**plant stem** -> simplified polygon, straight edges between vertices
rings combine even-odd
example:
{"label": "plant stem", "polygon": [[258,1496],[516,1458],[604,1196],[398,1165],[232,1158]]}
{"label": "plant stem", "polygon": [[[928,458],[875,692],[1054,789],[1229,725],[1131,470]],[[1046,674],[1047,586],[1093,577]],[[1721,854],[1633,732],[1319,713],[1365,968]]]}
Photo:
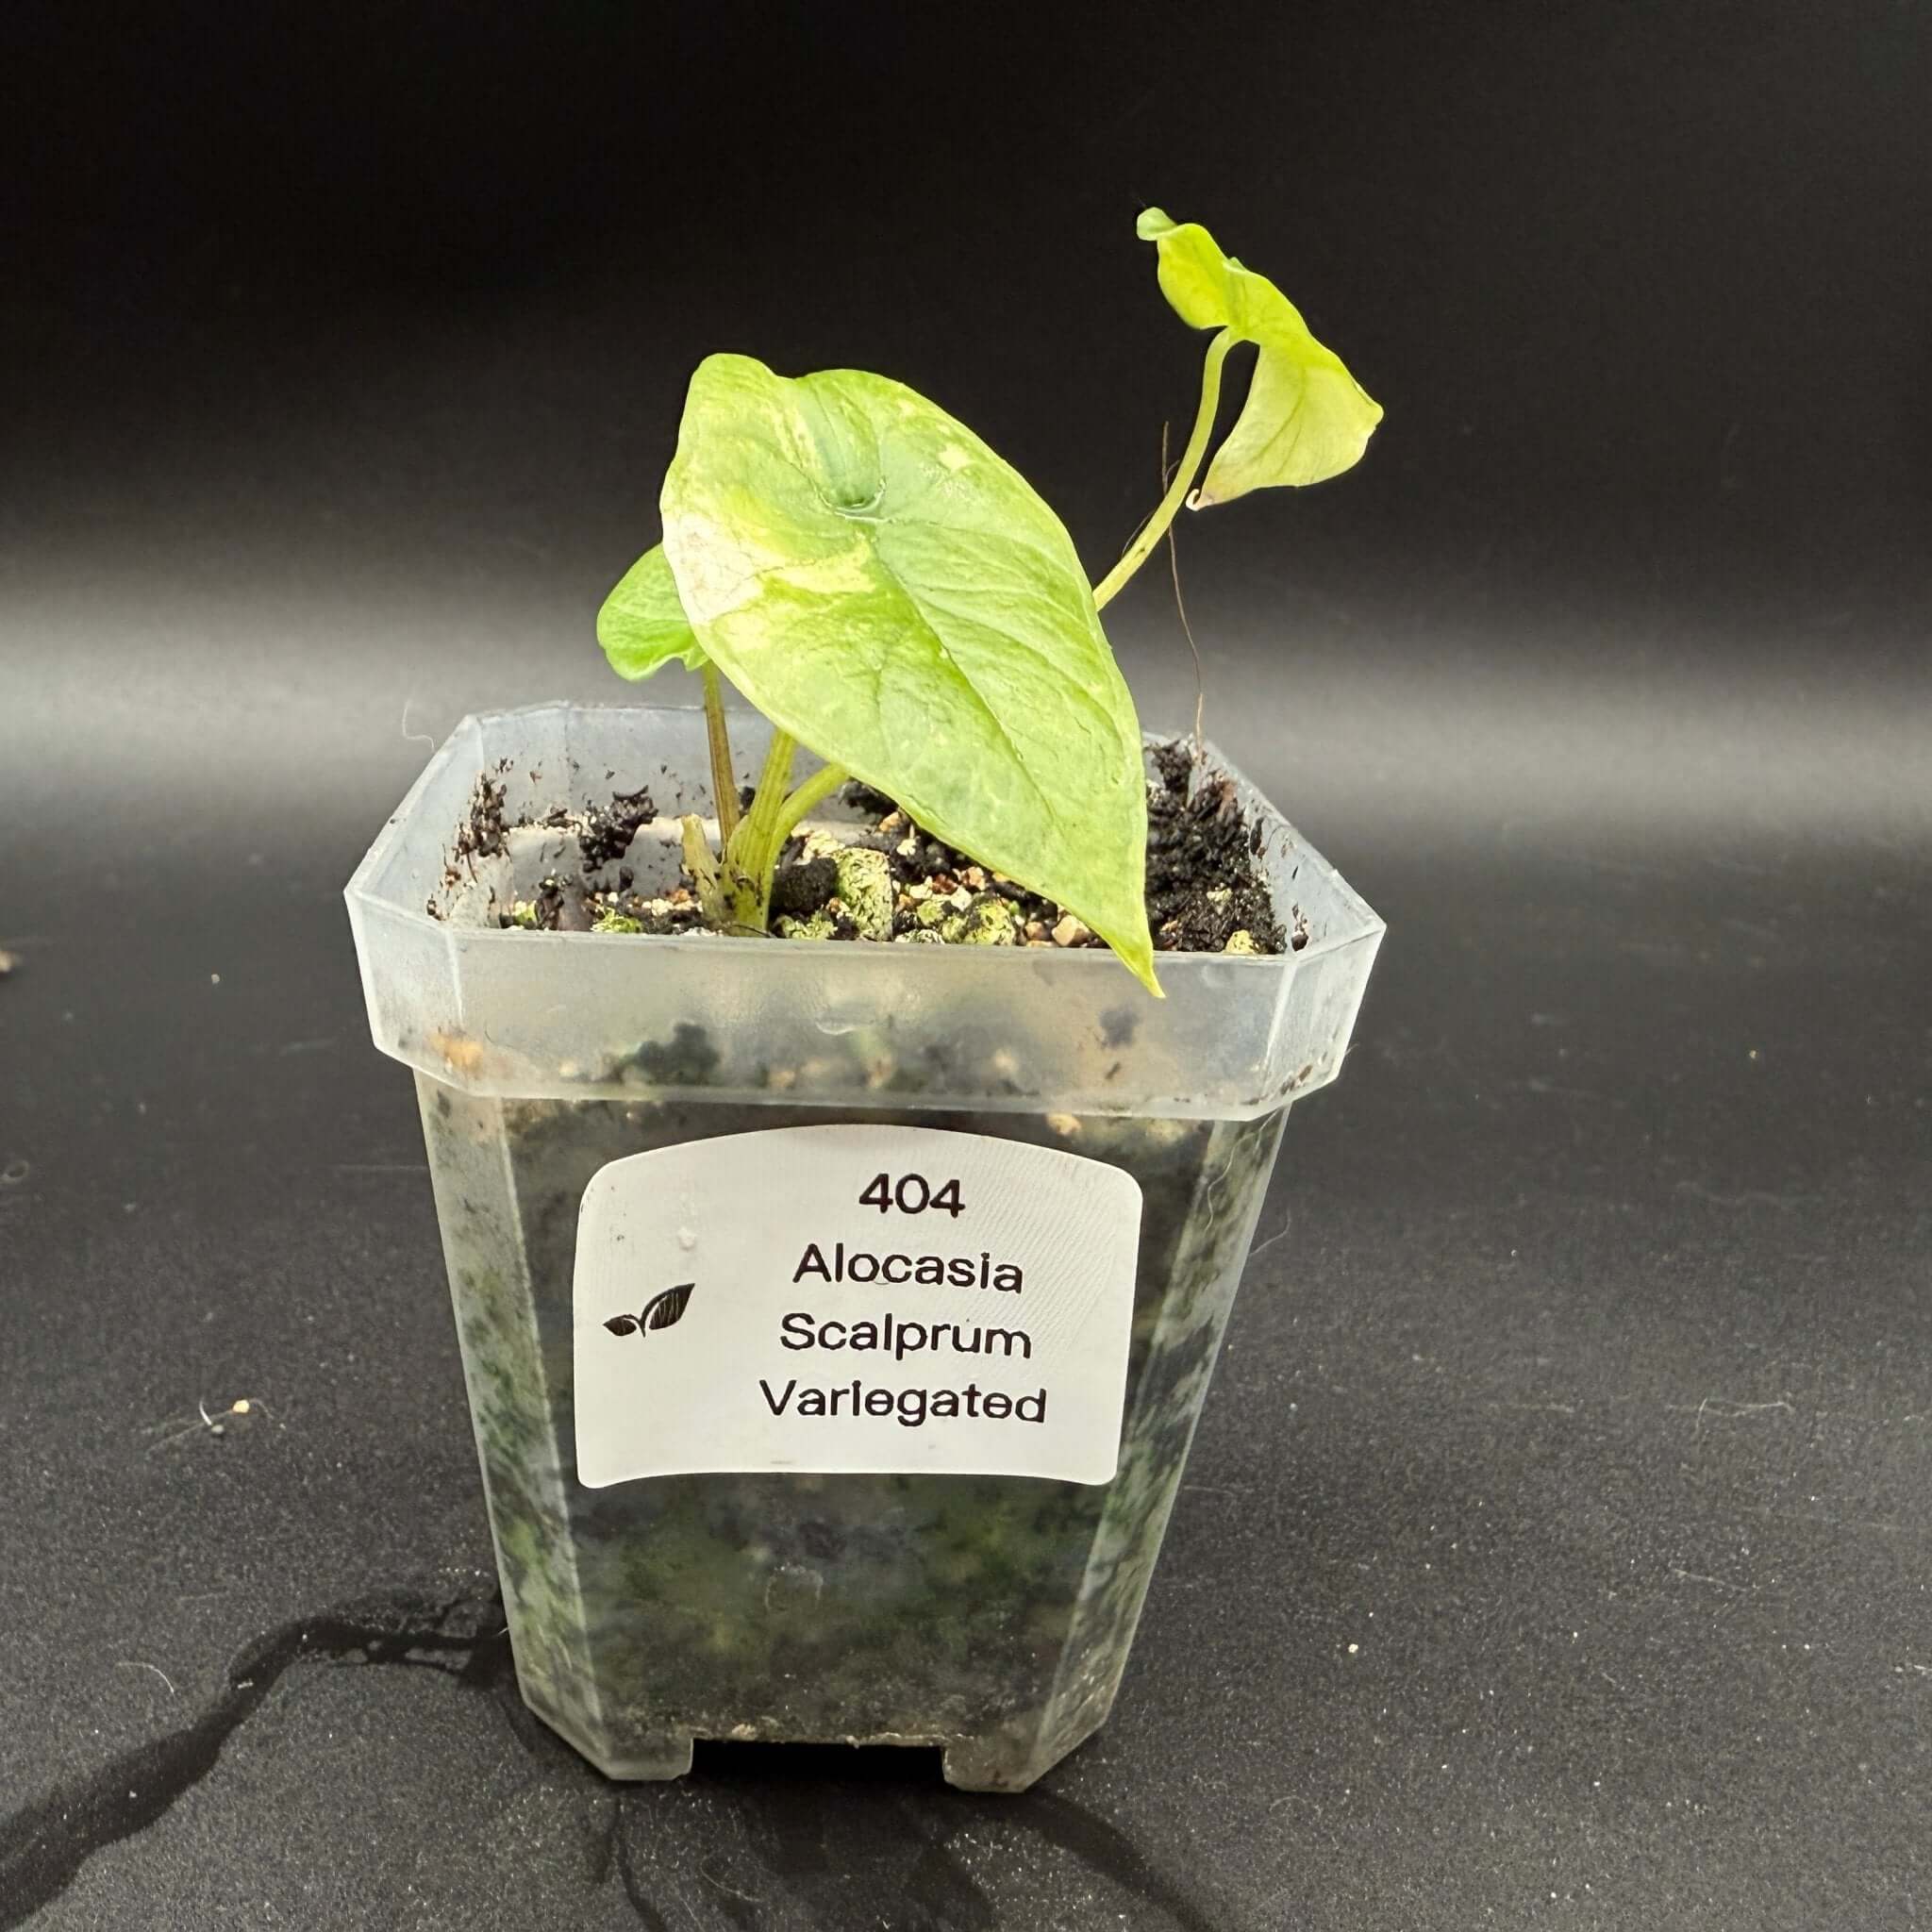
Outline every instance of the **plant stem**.
{"label": "plant stem", "polygon": [[699,890],[701,905],[716,895],[718,885],[718,861],[709,845],[702,820],[695,815],[685,815],[681,821],[681,844],[684,862]]}
{"label": "plant stem", "polygon": [[827,764],[798,787],[786,800],[774,822],[772,850],[774,859],[800,821],[817,805],[845,783],[849,774],[841,768]]}
{"label": "plant stem", "polygon": [[715,808],[720,830],[721,850],[728,844],[738,825],[741,814],[719,674],[708,660],[703,669],[704,697]]}
{"label": "plant stem", "polygon": [[1194,424],[1171,486],[1130,546],[1093,590],[1095,607],[1102,608],[1124,587],[1158,543],[1191,489],[1211,438],[1219,404],[1223,363],[1236,339],[1229,329],[1222,329],[1210,341],[1205,358],[1200,402]]}
{"label": "plant stem", "polygon": [[749,816],[758,824],[759,841],[768,840],[770,829],[781,811],[790,785],[798,741],[781,728],[774,727]]}
{"label": "plant stem", "polygon": [[753,802],[724,851],[723,863],[707,880],[693,862],[687,843],[687,863],[701,881],[701,898],[709,923],[724,931],[765,931],[777,859],[797,824],[818,804],[845,782],[848,774],[841,766],[825,765],[788,794],[797,741],[780,730],[774,734]]}
{"label": "plant stem", "polygon": [[766,928],[771,885],[779,842],[772,836],[785,807],[797,746],[795,738],[775,727],[751,807],[725,846],[714,902],[707,909],[710,924],[724,929],[762,932]]}

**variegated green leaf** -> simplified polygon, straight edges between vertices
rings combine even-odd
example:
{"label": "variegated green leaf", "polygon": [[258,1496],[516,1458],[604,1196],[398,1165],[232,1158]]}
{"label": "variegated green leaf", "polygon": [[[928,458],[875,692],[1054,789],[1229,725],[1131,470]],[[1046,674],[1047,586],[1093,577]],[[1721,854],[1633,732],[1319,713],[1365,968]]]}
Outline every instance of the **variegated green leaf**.
{"label": "variegated green leaf", "polygon": [[748,357],[710,356],[695,373],[661,503],[669,567],[701,648],[761,712],[817,754],[892,797],[925,826],[978,860],[1066,907],[1108,941],[1146,984],[1155,984],[1144,905],[1145,780],[1139,724],[1070,538],[1058,518],[1019,475],[974,433],[910,388],[875,375],[838,370],[788,380]]}

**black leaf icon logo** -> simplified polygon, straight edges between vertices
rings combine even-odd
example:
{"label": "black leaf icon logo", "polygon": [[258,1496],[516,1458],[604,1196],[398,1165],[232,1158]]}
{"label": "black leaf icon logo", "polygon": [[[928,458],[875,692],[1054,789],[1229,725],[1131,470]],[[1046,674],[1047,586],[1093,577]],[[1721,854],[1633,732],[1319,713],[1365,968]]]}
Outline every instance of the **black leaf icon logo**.
{"label": "black leaf icon logo", "polygon": [[682,1319],[694,1287],[693,1283],[684,1283],[664,1291],[651,1299],[636,1316],[626,1313],[607,1319],[604,1324],[611,1333],[621,1336],[635,1332],[642,1333],[674,1325]]}

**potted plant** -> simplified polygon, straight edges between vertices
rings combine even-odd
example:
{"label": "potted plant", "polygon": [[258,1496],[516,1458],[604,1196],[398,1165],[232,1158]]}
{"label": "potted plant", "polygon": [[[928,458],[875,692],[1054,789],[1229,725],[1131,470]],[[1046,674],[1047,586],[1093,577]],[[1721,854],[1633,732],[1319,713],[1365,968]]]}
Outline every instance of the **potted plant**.
{"label": "potted plant", "polygon": [[[1140,220],[1171,305],[1210,337],[1196,423],[1165,495],[1125,554],[1091,589],[1054,512],[974,433],[902,384],[843,370],[790,380],[741,356],[712,356],[696,371],[662,497],[663,539],[618,584],[598,622],[611,664],[635,678],[677,659],[704,677],[702,711],[555,705],[467,720],[433,758],[347,891],[375,1043],[414,1068],[520,1684],[529,1705],[612,1776],[676,1776],[697,1737],[937,1743],[956,1785],[1020,1790],[1102,1724],[1113,1699],[1291,1103],[1335,1077],[1383,928],[1341,878],[1210,746],[1144,740],[1097,615],[1161,540],[1177,510],[1331,475],[1357,460],[1380,413],[1274,285],[1223,255],[1205,229],[1148,210]],[[1244,341],[1258,356],[1240,420],[1209,461],[1225,357]],[[726,678],[758,714],[726,714]]]}

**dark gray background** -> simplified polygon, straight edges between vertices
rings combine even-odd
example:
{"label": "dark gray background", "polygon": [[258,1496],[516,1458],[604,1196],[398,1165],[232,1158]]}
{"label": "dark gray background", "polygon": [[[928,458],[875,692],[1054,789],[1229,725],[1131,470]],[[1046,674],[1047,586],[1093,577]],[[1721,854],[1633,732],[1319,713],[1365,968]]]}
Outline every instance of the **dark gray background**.
{"label": "dark gray background", "polygon": [[[12,160],[0,330],[0,944],[19,957],[0,1008],[0,1925],[1101,1927],[1900,1926],[1924,1916],[1932,1740],[1932,25],[1903,0],[1622,6],[907,8],[173,9],[167,25],[81,8],[12,9],[0,32]],[[1198,346],[1161,305],[1131,221],[1142,199],[1197,219],[1285,286],[1389,411],[1357,473],[1184,521],[1182,559],[1213,735],[1348,873],[1391,926],[1344,1080],[1297,1114],[1116,1720],[1027,1800],[948,1794],[926,1758],[713,1750],[685,1785],[614,1792],[515,1712],[408,1080],[368,1048],[339,887],[428,748],[467,709],[613,690],[590,636],[602,591],[648,541],[688,369],[710,348],[896,374],[969,420],[1060,508],[1097,574],[1154,496],[1161,419],[1191,412]],[[1108,619],[1148,721],[1187,721],[1194,673],[1154,568]],[[267,1413],[217,1440],[194,1417],[246,1395]]]}

